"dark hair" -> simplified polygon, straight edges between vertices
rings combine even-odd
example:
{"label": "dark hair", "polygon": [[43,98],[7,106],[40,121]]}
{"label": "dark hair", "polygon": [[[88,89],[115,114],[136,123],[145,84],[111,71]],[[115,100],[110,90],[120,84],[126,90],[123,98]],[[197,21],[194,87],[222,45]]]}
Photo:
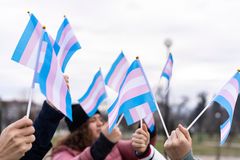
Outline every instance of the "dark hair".
{"label": "dark hair", "polygon": [[58,142],[54,148],[53,149],[52,153],[53,155],[58,152],[65,146],[70,148],[74,150],[82,151],[83,150],[87,147],[91,145],[93,142],[92,133],[89,129],[88,127],[89,125],[89,120],[80,126],[78,129],[71,133],[66,137]]}

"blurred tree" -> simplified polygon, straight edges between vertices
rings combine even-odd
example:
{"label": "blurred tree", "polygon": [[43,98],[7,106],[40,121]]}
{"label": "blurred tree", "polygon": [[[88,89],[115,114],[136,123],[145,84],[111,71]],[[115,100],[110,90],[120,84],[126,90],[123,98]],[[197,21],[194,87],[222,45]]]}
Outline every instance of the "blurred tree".
{"label": "blurred tree", "polygon": [[[199,114],[206,106],[206,100],[207,94],[204,92],[200,92],[198,95],[199,101],[196,108],[193,111],[190,117],[190,122],[192,122]],[[206,115],[204,113],[198,120],[194,126],[193,126],[195,131],[199,133],[198,136],[199,134],[198,138],[198,142],[202,142],[202,134],[201,134],[203,130],[203,122],[205,118]]]}

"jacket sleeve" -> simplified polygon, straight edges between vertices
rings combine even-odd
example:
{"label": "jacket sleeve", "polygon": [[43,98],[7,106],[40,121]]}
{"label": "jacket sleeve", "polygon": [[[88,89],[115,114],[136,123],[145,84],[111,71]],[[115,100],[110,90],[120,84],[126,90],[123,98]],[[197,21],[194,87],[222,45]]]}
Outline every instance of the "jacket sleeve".
{"label": "jacket sleeve", "polygon": [[111,151],[115,144],[110,141],[101,133],[99,138],[96,141],[91,147],[91,154],[94,160],[101,160],[106,158],[107,156]]}
{"label": "jacket sleeve", "polygon": [[50,149],[52,147],[51,140],[55,132],[60,121],[64,116],[63,114],[53,108],[45,101],[44,102],[42,108],[38,116],[34,122],[35,134],[36,139],[32,146],[31,150],[30,150],[27,152],[26,152],[25,156],[20,159],[23,160],[28,160],[32,159],[37,160],[42,160],[43,158]]}
{"label": "jacket sleeve", "polygon": [[122,159],[127,159],[136,160],[138,159],[136,155],[135,156],[135,152],[132,147],[131,142],[133,141],[129,140],[121,140],[117,143],[117,147],[122,157]]}
{"label": "jacket sleeve", "polygon": [[193,155],[192,151],[191,151],[189,152],[188,153],[186,156],[184,156],[183,160],[198,160],[194,158]]}
{"label": "jacket sleeve", "polygon": [[151,145],[150,144],[146,151],[142,154],[141,155],[137,155],[139,159],[140,160],[166,160],[164,156],[159,152]]}

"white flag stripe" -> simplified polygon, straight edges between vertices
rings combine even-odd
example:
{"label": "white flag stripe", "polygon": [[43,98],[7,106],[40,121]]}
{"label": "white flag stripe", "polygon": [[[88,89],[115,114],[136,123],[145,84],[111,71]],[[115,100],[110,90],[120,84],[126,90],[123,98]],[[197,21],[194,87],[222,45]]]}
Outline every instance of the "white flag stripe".
{"label": "white flag stripe", "polygon": [[223,90],[227,90],[234,98],[238,96],[238,92],[235,87],[236,86],[231,85],[233,84],[228,83],[223,89]]}
{"label": "white flag stripe", "polygon": [[58,68],[56,72],[56,74],[55,79],[53,84],[54,84],[53,88],[54,88],[53,96],[56,101],[57,103],[58,101],[59,106],[61,106],[60,103],[61,102],[59,94],[61,91],[62,82],[63,83],[65,83],[63,78],[62,77],[63,73],[61,72],[61,68]]}
{"label": "white flag stripe", "polygon": [[40,43],[40,39],[38,39],[36,45],[35,46],[32,54],[30,54],[30,57],[26,65],[34,69],[35,67],[36,62],[37,58],[37,54],[39,47]]}
{"label": "white flag stripe", "polygon": [[64,50],[69,41],[74,35],[75,34],[71,31],[69,32],[68,32],[63,41],[60,45],[59,43],[60,47],[61,45],[58,55],[59,58],[62,57]]}
{"label": "white flag stripe", "polygon": [[225,138],[228,134],[230,130],[231,124],[229,120],[225,127],[221,129],[221,141],[225,139]]}
{"label": "white flag stripe", "polygon": [[127,64],[127,65],[121,65],[123,66],[119,69],[121,70],[116,71],[119,73],[115,75],[117,76],[115,76],[113,81],[112,82],[111,86],[113,87],[111,88],[117,89],[117,86],[120,86],[120,83],[122,83],[121,80],[125,75],[128,68],[128,66],[127,62],[127,61],[123,64]]}
{"label": "white flag stripe", "polygon": [[80,104],[85,104],[82,106],[86,109],[84,110],[88,110],[91,106],[92,107],[93,104],[96,100],[98,93],[105,87],[102,85],[98,85],[94,92],[91,96],[90,98],[89,96]]}

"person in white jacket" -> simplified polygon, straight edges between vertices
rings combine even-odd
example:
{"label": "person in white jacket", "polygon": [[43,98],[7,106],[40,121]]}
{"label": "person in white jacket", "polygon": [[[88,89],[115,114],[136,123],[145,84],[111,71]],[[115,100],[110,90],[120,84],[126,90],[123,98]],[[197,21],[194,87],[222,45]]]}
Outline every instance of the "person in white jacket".
{"label": "person in white jacket", "polygon": [[[196,160],[193,158],[192,149],[192,140],[188,131],[188,130],[181,125],[178,125],[178,128],[172,132],[170,136],[166,141],[164,145],[164,148],[167,154],[171,160]],[[140,160],[164,160],[165,158],[152,146],[148,144],[149,139],[146,139],[145,133],[139,129],[133,134],[132,139],[132,145],[136,152]],[[144,130],[144,129],[145,128],[141,129]]]}

